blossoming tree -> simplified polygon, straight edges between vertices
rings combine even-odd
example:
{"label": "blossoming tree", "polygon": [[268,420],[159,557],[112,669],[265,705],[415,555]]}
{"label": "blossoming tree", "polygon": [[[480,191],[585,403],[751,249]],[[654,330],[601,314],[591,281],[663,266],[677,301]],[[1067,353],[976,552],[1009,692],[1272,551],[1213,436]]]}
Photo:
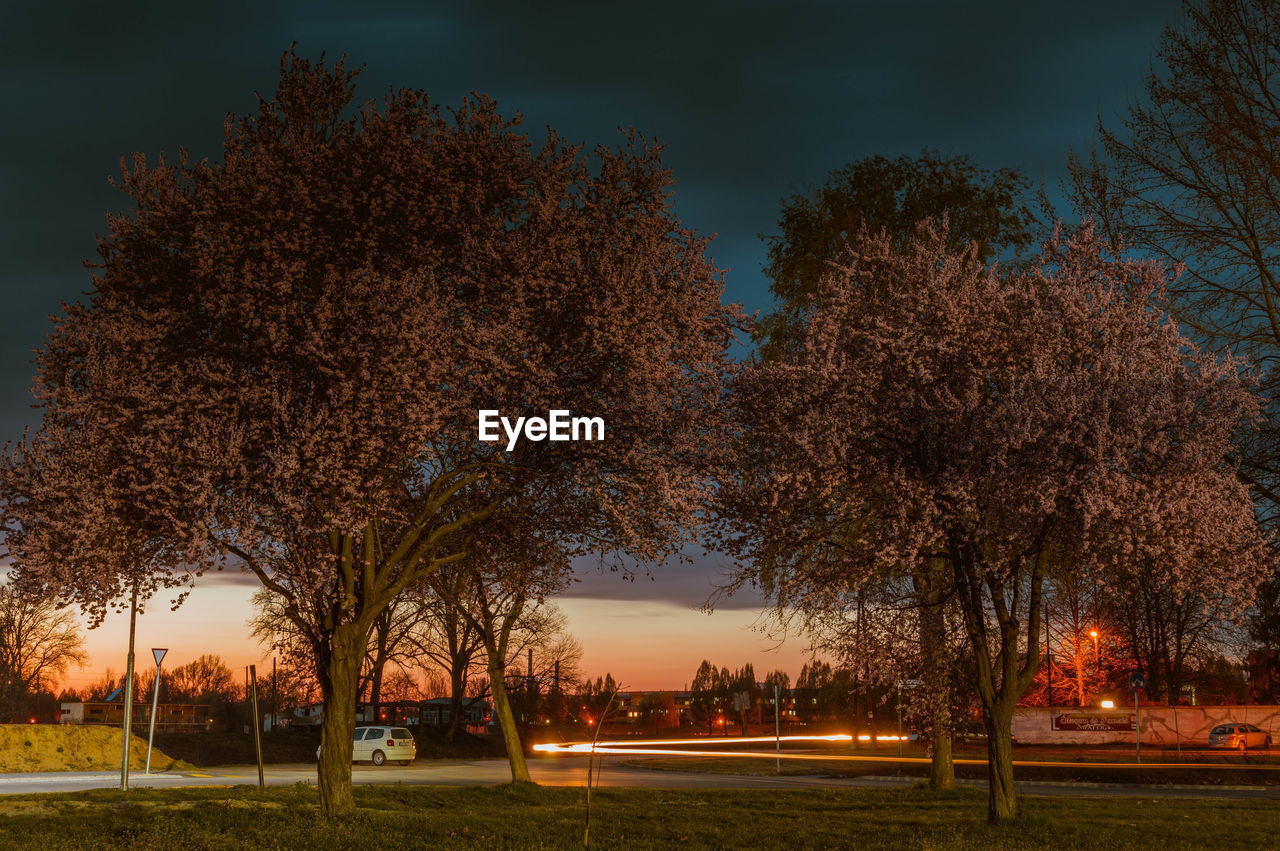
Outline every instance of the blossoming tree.
{"label": "blossoming tree", "polygon": [[785,357],[754,363],[737,380],[736,397],[743,428],[737,475],[723,490],[726,515],[737,529],[730,542],[747,567],[743,575],[792,605],[823,607],[870,583],[900,582],[917,565],[938,559],[963,614],[988,741],[990,772],[989,818],[994,821],[1014,815],[1010,725],[1015,702],[1031,683],[1040,663],[1041,595],[1045,577],[1066,566],[1106,578],[1110,570],[1140,562],[1156,567],[1170,586],[1211,584],[1237,601],[1247,601],[1270,560],[1248,490],[1232,473],[1232,432],[1256,419],[1260,406],[1238,363],[1199,353],[1152,303],[1167,277],[1162,266],[1119,258],[1086,226],[1068,241],[1051,240],[1034,266],[1012,273],[978,262],[974,250],[948,251],[945,230],[924,222],[911,244],[896,250],[885,235],[862,233],[807,306],[802,339]]}
{"label": "blossoming tree", "polygon": [[[222,160],[149,163],[135,154],[119,182],[132,207],[110,218],[91,292],[83,303],[67,305],[38,356],[35,395],[44,418],[37,433],[7,451],[0,476],[9,550],[22,581],[60,594],[98,616],[135,586],[144,599],[214,567],[242,567],[285,600],[285,612],[310,643],[325,703],[318,779],[324,813],[351,812],[350,766],[357,678],[371,625],[396,597],[442,565],[465,560],[486,520],[551,543],[563,554],[587,548],[651,560],[677,551],[697,526],[721,434],[719,410],[738,310],[721,304],[722,277],[704,256],[705,241],[682,227],[669,208],[671,176],[653,146],[632,133],[620,147],[585,152],[552,132],[537,146],[483,96],[443,113],[420,92],[403,90],[353,110],[354,75],[341,64],[314,66],[290,53],[282,61],[279,88],[253,115],[227,121]],[[477,440],[477,411],[494,408],[528,416],[561,408],[607,420],[606,439],[587,443],[523,441],[513,449]]]}

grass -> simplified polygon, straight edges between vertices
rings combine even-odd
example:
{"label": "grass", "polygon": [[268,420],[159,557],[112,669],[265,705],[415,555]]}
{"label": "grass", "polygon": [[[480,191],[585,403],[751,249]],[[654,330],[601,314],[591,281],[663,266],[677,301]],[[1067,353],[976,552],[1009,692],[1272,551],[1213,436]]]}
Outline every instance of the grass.
{"label": "grass", "polygon": [[[1150,763],[1120,767],[1103,766],[1087,761],[1077,762],[1062,760],[1052,765],[1015,765],[1014,776],[1017,781],[1031,781],[1182,785],[1280,786],[1280,766],[1273,762],[1242,768],[1205,763],[1203,768],[1166,768]],[[783,775],[841,777],[882,776],[927,777],[929,765],[922,763],[894,763],[890,755],[882,755],[884,761],[787,760],[784,753],[781,765]],[[647,769],[755,776],[776,776],[775,760],[768,758],[708,757],[654,758],[638,758],[629,763]],[[955,766],[956,777],[969,779],[987,779],[988,772],[985,764],[959,764]],[[1039,758],[1015,754],[1015,760]]]}
{"label": "grass", "polygon": [[[662,849],[670,846],[780,848],[1098,848],[1253,848],[1270,846],[1280,828],[1280,810],[1272,802],[1024,797],[1024,816],[997,829],[984,825],[985,794],[970,789],[938,794],[922,788],[887,790],[663,790],[600,788],[593,796],[593,846]],[[0,847],[53,849],[160,848],[399,848],[408,847],[551,848],[581,847],[583,789],[508,786],[467,788],[384,786],[355,788],[357,814],[332,824],[319,818],[316,789],[301,785],[261,790],[251,787],[116,791],[0,797]]]}
{"label": "grass", "polygon": [[[118,728],[72,725],[52,725],[0,724],[0,773],[12,773],[119,769],[123,743],[122,734]],[[140,770],[145,765],[147,744],[145,739],[134,735],[131,740],[130,757],[132,766]],[[185,768],[186,764],[173,759],[157,747],[152,756],[152,767],[163,770]]]}

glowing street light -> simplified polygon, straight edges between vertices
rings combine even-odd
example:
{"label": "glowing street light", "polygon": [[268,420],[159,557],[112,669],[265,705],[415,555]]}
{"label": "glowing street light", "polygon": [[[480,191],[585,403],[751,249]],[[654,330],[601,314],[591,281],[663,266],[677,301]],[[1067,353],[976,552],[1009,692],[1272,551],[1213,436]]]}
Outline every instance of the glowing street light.
{"label": "glowing street light", "polygon": [[1114,709],[1115,705],[1113,701],[1109,699],[1105,699],[1100,702],[1101,708],[1106,709]]}

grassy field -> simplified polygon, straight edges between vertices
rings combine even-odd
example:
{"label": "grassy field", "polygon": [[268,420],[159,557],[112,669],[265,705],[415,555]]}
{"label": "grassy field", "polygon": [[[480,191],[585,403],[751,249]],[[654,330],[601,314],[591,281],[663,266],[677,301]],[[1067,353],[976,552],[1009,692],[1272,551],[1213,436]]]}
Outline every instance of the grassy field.
{"label": "grassy field", "polygon": [[[764,790],[677,791],[604,788],[594,793],[592,846],[638,848],[692,847],[771,848],[1099,848],[1271,848],[1280,829],[1280,809],[1273,802],[1025,798],[1023,818],[997,830],[984,825],[985,794],[971,790],[940,794],[921,789],[768,791]],[[584,791],[580,789],[524,787],[356,787],[357,814],[332,825],[319,818],[315,789],[302,785],[261,790],[251,787],[118,791],[0,797],[0,847],[49,849],[164,848],[226,848],[581,847]]]}
{"label": "grassy field", "polygon": [[[1194,768],[1162,767],[1157,763],[1110,768],[1095,761],[1074,761],[1060,758],[1045,761],[1044,765],[1016,765],[1014,771],[1016,781],[1031,781],[1146,784],[1261,786],[1280,786],[1280,767],[1272,757],[1267,763],[1223,765],[1206,762]],[[781,764],[783,775],[843,777],[882,776],[927,777],[927,763],[895,763],[885,754],[885,761],[789,760],[784,757]],[[633,759],[630,764],[649,769],[757,776],[777,774],[774,759],[765,758],[708,757]],[[956,777],[968,779],[987,779],[986,762],[979,764],[956,764]],[[1015,760],[1038,760],[1042,758],[1023,754],[1015,754]]]}

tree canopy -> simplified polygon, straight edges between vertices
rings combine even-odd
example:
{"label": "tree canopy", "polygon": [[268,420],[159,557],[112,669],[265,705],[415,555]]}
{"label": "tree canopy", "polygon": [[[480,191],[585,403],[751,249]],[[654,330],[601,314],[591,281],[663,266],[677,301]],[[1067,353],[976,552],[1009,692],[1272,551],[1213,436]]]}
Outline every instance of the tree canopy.
{"label": "tree canopy", "polygon": [[[671,173],[661,164],[660,148],[632,132],[619,145],[586,151],[550,131],[538,146],[484,96],[443,111],[419,91],[393,90],[382,102],[353,107],[355,73],[289,55],[282,58],[279,88],[250,116],[228,119],[220,161],[128,159],[118,185],[132,206],[110,217],[88,299],[66,307],[37,358],[36,398],[43,416],[38,432],[7,452],[0,474],[9,548],[21,581],[75,601],[97,615],[136,583],[144,597],[214,566],[243,566],[286,601],[285,612],[311,641],[327,710],[320,786],[327,813],[349,811],[349,732],[359,665],[373,621],[400,593],[440,566],[464,559],[481,540],[489,553],[539,540],[553,568],[584,548],[654,560],[676,551],[697,528],[723,431],[720,406],[739,310],[721,303],[722,276],[704,256],[705,240],[683,227],[670,210]],[[522,441],[513,451],[477,440],[477,412],[483,408],[530,416],[557,408],[606,419],[607,439],[593,442]]]}
{"label": "tree canopy", "polygon": [[1039,666],[1040,597],[1045,576],[1061,565],[1104,574],[1135,564],[1149,565],[1174,590],[1212,585],[1243,608],[1272,562],[1247,487],[1237,479],[1231,459],[1234,432],[1257,421],[1261,407],[1241,362],[1199,352],[1153,304],[1169,273],[1156,263],[1123,259],[1088,224],[1068,240],[1050,240],[1038,264],[1013,271],[980,262],[975,246],[953,251],[945,230],[926,220],[904,249],[883,232],[860,231],[837,268],[823,280],[801,323],[802,335],[780,359],[762,359],[743,372],[734,388],[743,434],[735,477],[724,487],[725,510],[735,527],[726,543],[747,565],[740,580],[758,583],[782,603],[831,608],[866,584],[894,581],[932,559],[944,564],[963,614],[992,746],[991,817],[1003,818],[1013,811],[1007,719]]}
{"label": "tree canopy", "polygon": [[959,250],[974,241],[981,259],[987,260],[1009,251],[1020,253],[1031,247],[1035,238],[1036,218],[1024,199],[1030,183],[1017,169],[1003,168],[992,171],[979,167],[968,155],[948,156],[927,149],[917,156],[902,155],[892,159],[881,155],[856,160],[832,171],[820,187],[784,198],[778,220],[778,233],[764,236],[769,257],[764,269],[777,302],[776,311],[762,322],[758,334],[774,345],[789,336],[807,301],[862,227],[874,233],[884,230],[896,247],[908,245],[920,220],[949,218],[948,247]]}

